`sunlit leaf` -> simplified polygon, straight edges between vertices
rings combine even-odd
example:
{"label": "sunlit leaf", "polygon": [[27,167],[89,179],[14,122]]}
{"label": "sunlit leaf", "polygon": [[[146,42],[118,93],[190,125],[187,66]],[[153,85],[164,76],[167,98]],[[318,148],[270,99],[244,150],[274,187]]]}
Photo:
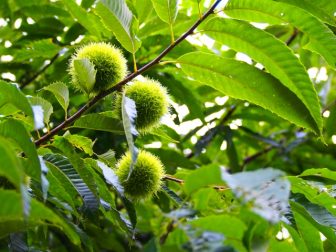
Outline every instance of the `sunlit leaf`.
{"label": "sunlit leaf", "polygon": [[178,11],[178,4],[179,0],[152,0],[153,5],[155,10],[160,18],[160,19],[169,24],[172,25],[175,21]]}
{"label": "sunlit leaf", "polygon": [[[53,108],[50,102],[40,97],[30,97],[29,100],[33,107],[33,112],[34,110],[34,106],[39,106],[42,108],[43,114],[43,122],[46,124],[48,124],[50,119],[50,117],[53,112]],[[43,126],[45,125],[41,124],[42,127],[37,127],[40,128],[45,127]],[[36,116],[35,117],[36,119]]]}
{"label": "sunlit leaf", "polygon": [[23,112],[32,119],[33,119],[33,111],[26,97],[20,91],[16,85],[5,82],[1,80],[0,81],[0,108],[8,103],[12,104]]}
{"label": "sunlit leaf", "polygon": [[60,82],[56,82],[54,83],[49,85],[45,87],[44,86],[44,90],[48,90],[49,91],[53,94],[64,110],[66,112],[69,104],[69,93],[68,88],[64,83]]}
{"label": "sunlit leaf", "polygon": [[[318,132],[318,129],[313,117],[307,116],[309,114],[308,109],[294,93],[285,87],[276,79],[264,72],[245,63],[236,61],[232,59],[224,58],[212,54],[197,52],[184,55],[178,59],[183,71],[189,76],[196,80],[212,87],[234,98],[242,99],[256,104],[275,113],[281,117],[286,119],[296,124]],[[272,99],[264,99],[266,94]]]}
{"label": "sunlit leaf", "polygon": [[238,198],[242,198],[243,202],[251,205],[252,210],[264,218],[274,223],[279,222],[287,210],[290,190],[290,185],[287,179],[284,178],[284,173],[278,170],[271,168],[265,168],[260,170],[238,173],[231,175],[224,170],[222,172],[222,178],[233,191]]}
{"label": "sunlit leaf", "polygon": [[41,177],[41,171],[40,164],[35,146],[30,137],[27,131],[23,125],[19,122],[13,119],[9,119],[0,123],[0,135],[11,140],[16,142],[20,147],[23,151],[28,160],[25,163],[25,170],[27,173],[29,175],[37,181],[40,181]]}
{"label": "sunlit leaf", "polygon": [[80,59],[74,60],[74,66],[76,73],[78,73],[76,76],[78,77],[78,81],[81,87],[89,94],[92,90],[96,81],[96,75],[97,71],[94,67],[94,65],[89,59],[83,58],[85,59]]}
{"label": "sunlit leaf", "polygon": [[130,165],[130,168],[129,173],[127,179],[130,177],[133,170],[133,167],[136,162],[138,154],[138,150],[134,143],[134,141],[133,137],[134,137],[138,135],[138,131],[137,131],[135,126],[135,122],[137,115],[136,107],[135,102],[131,99],[125,96],[125,93],[123,93],[122,100],[122,119],[127,142],[131,156],[132,161]]}
{"label": "sunlit leaf", "polygon": [[134,53],[137,51],[141,44],[135,33],[138,27],[138,22],[128,7],[124,0],[99,0],[95,8],[95,12],[101,17],[102,21],[109,30],[112,31],[118,40],[127,51]]}
{"label": "sunlit leaf", "polygon": [[[289,48],[283,43],[264,31],[256,28],[245,22],[230,19],[218,18],[213,18],[207,22],[204,28],[207,34],[217,41],[229,46],[233,49],[244,53],[248,55],[253,59],[260,63],[275,77],[285,86],[300,99],[308,110],[311,118],[313,118],[315,125],[311,122],[311,127],[316,133],[321,132],[322,123],[319,103],[316,92],[309,77],[301,63]],[[277,96],[272,94],[272,99]]]}
{"label": "sunlit leaf", "polygon": [[77,120],[73,126],[73,127],[78,128],[90,129],[95,130],[111,132],[119,134],[124,134],[124,132],[122,122],[119,120],[104,114],[90,114],[83,116]]}
{"label": "sunlit leaf", "polygon": [[270,23],[270,18],[278,20],[276,23],[289,22],[303,32],[307,34],[310,39],[310,41],[317,53],[318,53],[333,67],[335,67],[336,61],[336,37],[330,29],[317,18],[308,12],[302,9],[292,5],[288,5],[284,3],[278,3],[274,2],[270,4],[269,0],[232,0],[226,7],[226,13],[232,17],[239,18],[250,21]]}

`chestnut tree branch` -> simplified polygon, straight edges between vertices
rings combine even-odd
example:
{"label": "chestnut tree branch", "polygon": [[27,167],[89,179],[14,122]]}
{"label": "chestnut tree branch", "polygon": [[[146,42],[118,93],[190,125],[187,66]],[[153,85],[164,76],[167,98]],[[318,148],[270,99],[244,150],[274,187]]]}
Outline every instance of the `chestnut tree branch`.
{"label": "chestnut tree branch", "polygon": [[47,141],[53,136],[78,119],[78,118],[99,101],[108,95],[115,91],[120,91],[123,86],[130,81],[150,68],[159,63],[162,58],[164,57],[173,49],[191,34],[192,34],[197,27],[210,15],[214,12],[214,10],[222,0],[217,0],[202,17],[198,20],[182,35],[172,43],[164,50],[154,59],[136,71],[130,74],[123,80],[111,88],[102,92],[93,98],[89,101],[75,113],[49,132],[42,136],[42,137],[35,141],[35,145],[38,146]]}
{"label": "chestnut tree branch", "polygon": [[60,55],[61,54],[57,53],[51,58],[49,63],[45,65],[38,71],[32,76],[21,83],[20,89],[22,89],[26,86],[33,82],[36,78],[45,72],[56,60]]}
{"label": "chestnut tree branch", "polygon": [[195,145],[195,150],[188,155],[186,157],[189,159],[200,154],[200,151],[197,150],[199,146],[200,147],[205,148],[216,136],[223,128],[223,125],[230,119],[232,115],[235,111],[236,110],[236,106],[234,105],[229,109],[225,115],[220,121],[216,127],[209,129],[210,130],[206,132],[203,137],[200,138]]}

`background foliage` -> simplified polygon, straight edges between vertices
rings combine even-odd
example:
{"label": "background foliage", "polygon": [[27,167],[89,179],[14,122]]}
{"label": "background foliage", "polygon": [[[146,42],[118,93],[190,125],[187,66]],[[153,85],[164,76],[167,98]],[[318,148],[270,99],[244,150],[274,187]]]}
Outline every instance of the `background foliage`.
{"label": "background foliage", "polygon": [[[335,79],[336,53],[336,2],[327,0],[197,0],[58,0],[0,0],[0,185],[0,249],[16,251],[299,251],[336,251],[336,202],[335,198],[336,164],[336,105]],[[129,127],[124,128],[113,109],[115,94],[122,86],[140,74],[160,81],[169,91],[171,102],[170,113],[162,119],[163,125],[133,140]],[[128,62],[129,75],[126,80],[94,97],[74,91],[67,69],[70,57],[81,45],[102,41],[109,42],[122,49]],[[161,191],[151,199],[138,202],[128,200],[114,172],[116,161],[129,149],[145,149],[161,158],[166,171]],[[83,76],[89,76],[83,67]]]}

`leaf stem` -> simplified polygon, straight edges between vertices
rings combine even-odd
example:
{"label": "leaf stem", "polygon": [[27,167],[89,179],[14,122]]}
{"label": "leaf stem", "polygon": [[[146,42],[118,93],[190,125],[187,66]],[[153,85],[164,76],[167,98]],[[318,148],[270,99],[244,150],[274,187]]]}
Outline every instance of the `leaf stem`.
{"label": "leaf stem", "polygon": [[170,63],[174,64],[178,61],[169,60],[171,61],[161,61],[160,60],[159,65],[171,64]]}
{"label": "leaf stem", "polygon": [[170,31],[171,39],[171,43],[172,45],[175,41],[174,33],[173,29],[173,25],[172,24],[168,25],[170,26]]}
{"label": "leaf stem", "polygon": [[199,18],[203,17],[202,16],[200,5],[200,1],[198,1],[198,8]]}
{"label": "leaf stem", "polygon": [[137,66],[135,55],[135,51],[134,53],[132,53],[134,68],[134,72],[137,72],[138,71]]}
{"label": "leaf stem", "polygon": [[115,91],[120,91],[125,84],[132,80],[136,77],[160,62],[160,60],[164,57],[187,37],[194,32],[194,31],[208,16],[212,14],[217,6],[222,0],[217,0],[204,15],[198,20],[182,35],[165,49],[155,58],[151,61],[142,67],[137,71],[130,74],[123,80],[117,84],[113,87],[100,93],[89,101],[83,106],[75,113],[49,132],[34,142],[36,146],[38,146],[47,141],[53,136],[57,134],[58,132],[62,130],[67,126],[71,124],[79,118],[94,105],[99,101],[111,93]]}

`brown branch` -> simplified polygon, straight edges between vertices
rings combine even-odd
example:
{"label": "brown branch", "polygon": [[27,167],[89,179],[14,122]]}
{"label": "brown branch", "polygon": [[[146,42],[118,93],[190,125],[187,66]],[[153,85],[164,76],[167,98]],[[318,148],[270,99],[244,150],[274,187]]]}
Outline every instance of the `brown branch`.
{"label": "brown branch", "polygon": [[45,65],[38,71],[32,76],[24,81],[20,87],[20,89],[22,89],[26,86],[30,84],[32,82],[39,76],[47,70],[54,62],[59,56],[60,54],[58,53],[56,54],[51,58],[49,63]]}
{"label": "brown branch", "polygon": [[169,175],[165,175],[163,178],[164,180],[168,180],[179,183],[179,184],[183,184],[184,182],[184,180],[173,177]]}
{"label": "brown branch", "polygon": [[[178,183],[179,184],[183,185],[185,181],[181,179],[176,178],[170,175],[166,175],[161,179],[163,180],[167,180]],[[217,190],[221,191],[226,190],[230,188],[224,185],[212,185],[211,187],[216,190]]]}
{"label": "brown branch", "polygon": [[162,58],[164,57],[187,37],[194,32],[194,31],[209,15],[213,13],[213,12],[216,7],[222,0],[217,0],[205,14],[188,29],[185,33],[172,43],[164,50],[154,59],[142,67],[137,71],[130,74],[123,80],[113,87],[107,90],[102,92],[93,98],[86,104],[82,107],[74,114],[42,137],[35,141],[35,145],[38,146],[45,142],[55,135],[60,131],[78,119],[83,114],[95,104],[102,99],[108,95],[115,91],[121,90],[122,87],[127,83],[153,66],[159,63]]}
{"label": "brown branch", "polygon": [[173,219],[168,225],[166,231],[160,238],[160,245],[163,245],[168,237],[168,236],[174,229],[175,225],[175,221]]}
{"label": "brown branch", "polygon": [[253,161],[259,157],[267,153],[275,148],[275,146],[271,145],[273,146],[270,146],[252,155],[245,158],[242,165],[242,168],[244,168],[244,166]]}
{"label": "brown branch", "polygon": [[[195,146],[201,144],[205,137],[207,137],[208,134],[212,134],[211,137],[211,138],[206,145],[203,146],[205,147],[209,144],[212,139],[219,133],[220,129],[223,125],[225,123],[228,121],[236,109],[236,105],[232,106],[231,107],[226,114],[220,121],[216,127],[211,129],[208,131],[206,133],[203,137],[199,139]],[[195,156],[197,153],[193,152],[192,152],[188,155],[185,157],[189,159]]]}
{"label": "brown branch", "polygon": [[285,42],[288,47],[294,40],[297,36],[299,32],[299,30],[295,28],[294,29],[294,30],[292,34],[287,40],[286,42]]}

